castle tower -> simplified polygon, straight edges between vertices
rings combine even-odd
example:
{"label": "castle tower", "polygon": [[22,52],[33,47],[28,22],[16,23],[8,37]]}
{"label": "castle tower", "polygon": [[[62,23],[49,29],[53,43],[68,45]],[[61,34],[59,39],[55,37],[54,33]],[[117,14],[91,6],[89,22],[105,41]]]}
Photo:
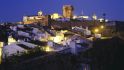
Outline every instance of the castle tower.
{"label": "castle tower", "polygon": [[63,8],[63,14],[64,18],[73,18],[73,9],[74,11],[73,6],[69,5],[64,5]]}

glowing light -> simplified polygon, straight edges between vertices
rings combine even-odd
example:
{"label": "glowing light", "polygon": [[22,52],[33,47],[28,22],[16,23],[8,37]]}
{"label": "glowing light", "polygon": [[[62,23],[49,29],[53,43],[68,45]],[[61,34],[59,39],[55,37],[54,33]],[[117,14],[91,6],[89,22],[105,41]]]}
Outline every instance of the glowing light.
{"label": "glowing light", "polygon": [[38,14],[38,16],[42,16],[43,12],[41,11],[39,11]]}
{"label": "glowing light", "polygon": [[88,19],[90,17],[88,16],[83,16],[84,19]]}
{"label": "glowing light", "polygon": [[49,52],[53,51],[53,49],[48,46],[47,45],[44,49],[44,51]]}
{"label": "glowing light", "polygon": [[65,33],[69,31],[67,30],[62,30],[61,33]]}
{"label": "glowing light", "polygon": [[8,45],[9,45],[16,42],[16,40],[11,37],[9,37],[8,40]]}
{"label": "glowing light", "polygon": [[53,19],[58,19],[59,18],[59,14],[58,13],[54,13],[52,16]]}
{"label": "glowing light", "polygon": [[73,19],[76,19],[78,17],[75,15],[74,14]]}
{"label": "glowing light", "polygon": [[46,47],[46,51],[48,52],[52,50],[48,47]]}
{"label": "glowing light", "polygon": [[100,22],[104,22],[102,21],[105,19],[101,18],[99,20]]}
{"label": "glowing light", "polygon": [[2,52],[3,42],[0,42],[0,65],[2,61]]}
{"label": "glowing light", "polygon": [[2,57],[1,59],[2,55],[2,48],[0,48],[0,65],[2,62]]}
{"label": "glowing light", "polygon": [[99,31],[99,29],[97,28],[93,31],[96,33],[100,32]]}
{"label": "glowing light", "polygon": [[102,25],[99,27],[102,29],[105,27]]}
{"label": "glowing light", "polygon": [[56,37],[53,38],[53,41],[56,43],[60,44],[61,42],[64,38],[64,34],[62,33],[58,33]]}
{"label": "glowing light", "polygon": [[96,14],[93,14],[92,18],[95,20],[97,20],[97,18]]}
{"label": "glowing light", "polygon": [[54,38],[54,42],[57,43],[61,42],[62,38],[61,36],[57,36],[55,37]]}
{"label": "glowing light", "polygon": [[2,42],[0,42],[0,48],[3,47],[4,43]]}
{"label": "glowing light", "polygon": [[30,20],[33,20],[35,18],[33,17],[29,17]]}
{"label": "glowing light", "polygon": [[106,19],[105,22],[108,22],[110,20]]}
{"label": "glowing light", "polygon": [[28,17],[27,16],[23,16],[23,22],[27,22]]}

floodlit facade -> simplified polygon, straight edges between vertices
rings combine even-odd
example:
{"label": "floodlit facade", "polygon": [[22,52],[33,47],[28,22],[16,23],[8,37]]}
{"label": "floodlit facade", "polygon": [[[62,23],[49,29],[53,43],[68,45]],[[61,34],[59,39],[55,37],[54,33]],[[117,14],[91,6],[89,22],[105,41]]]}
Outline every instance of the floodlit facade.
{"label": "floodlit facade", "polygon": [[74,9],[72,5],[64,5],[63,8],[63,17],[66,18],[73,18],[73,11]]}
{"label": "floodlit facade", "polygon": [[51,16],[52,19],[56,19],[60,18],[60,15],[57,13],[53,13]]}
{"label": "floodlit facade", "polygon": [[40,11],[36,14],[38,15],[30,16],[23,16],[23,23],[26,24],[39,23],[37,22],[42,23],[44,24],[42,25],[47,25],[48,23],[48,16],[43,15],[43,13],[44,12]]}

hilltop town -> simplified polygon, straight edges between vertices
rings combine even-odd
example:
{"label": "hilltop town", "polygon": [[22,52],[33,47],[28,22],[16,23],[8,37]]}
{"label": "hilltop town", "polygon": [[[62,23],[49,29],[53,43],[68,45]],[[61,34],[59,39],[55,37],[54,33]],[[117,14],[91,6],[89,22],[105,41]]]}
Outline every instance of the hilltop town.
{"label": "hilltop town", "polygon": [[[109,68],[106,66],[109,65],[107,58],[110,59],[112,58],[114,59],[110,61],[110,65],[115,60],[114,57],[117,57],[113,54],[115,53],[116,55],[119,54],[123,54],[119,51],[123,51],[119,47],[124,45],[123,43],[124,41],[123,34],[124,28],[123,21],[108,21],[105,14],[102,15],[104,16],[100,18],[99,19],[95,13],[91,17],[83,15],[78,16],[74,15],[73,10],[74,12],[74,7],[71,5],[64,5],[62,9],[63,11],[63,15],[61,15],[57,13],[46,15],[41,11],[40,11],[35,15],[31,16],[29,15],[25,15],[23,16],[23,20],[20,22],[13,23],[9,22],[10,23],[1,23],[0,26],[0,54],[1,60],[0,58],[1,64],[1,69],[6,70],[18,70],[28,70],[26,69],[32,70],[36,70],[40,69],[47,70],[51,69],[54,70],[80,70],[81,67],[85,68],[82,70],[91,70],[88,68],[93,68],[92,66],[94,65],[94,69],[99,70],[96,68],[100,67],[104,67],[105,69]],[[95,59],[100,59],[104,56],[103,61],[97,60]],[[118,44],[114,45],[112,45],[117,41],[118,41]],[[101,65],[104,64],[105,60],[106,65]],[[99,64],[101,63],[102,64],[98,66],[96,65]],[[112,46],[116,46],[115,48]],[[112,57],[108,56],[111,55]]]}

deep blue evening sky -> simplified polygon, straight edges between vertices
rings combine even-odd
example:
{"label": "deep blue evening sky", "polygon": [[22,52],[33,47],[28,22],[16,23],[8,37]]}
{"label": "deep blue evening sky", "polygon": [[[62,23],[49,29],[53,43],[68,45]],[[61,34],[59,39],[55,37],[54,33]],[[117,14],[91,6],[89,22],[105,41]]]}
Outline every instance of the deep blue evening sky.
{"label": "deep blue evening sky", "polygon": [[1,21],[6,22],[21,21],[24,14],[25,15],[34,15],[38,13],[36,12],[40,10],[44,12],[44,14],[51,14],[55,12],[60,13],[58,14],[62,14],[62,6],[66,4],[70,4],[74,6],[75,9],[74,12],[76,15],[80,15],[83,10],[84,15],[86,15],[90,16],[94,13],[96,13],[99,17],[102,16],[102,13],[106,13],[108,19],[109,18],[111,20],[124,20],[124,0],[0,0],[0,23]]}

